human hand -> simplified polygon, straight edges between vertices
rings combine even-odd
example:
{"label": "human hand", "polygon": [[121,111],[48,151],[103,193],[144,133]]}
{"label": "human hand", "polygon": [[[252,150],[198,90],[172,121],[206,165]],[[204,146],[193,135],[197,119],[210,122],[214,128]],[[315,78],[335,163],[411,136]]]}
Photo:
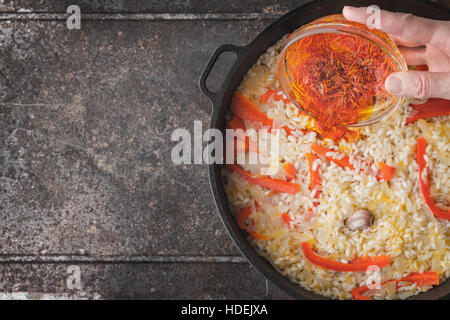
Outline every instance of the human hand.
{"label": "human hand", "polygon": [[[404,56],[407,64],[413,66],[424,65],[428,65],[429,71],[410,71],[393,73],[386,79],[385,86],[387,91],[394,95],[405,96],[418,99],[439,98],[450,99],[450,21],[438,21],[414,16],[410,14],[388,12],[390,11],[381,10],[380,20],[381,24],[381,29],[390,35]],[[345,6],[343,10],[343,14],[346,19],[364,24],[367,24],[369,15],[366,7],[357,8]]]}

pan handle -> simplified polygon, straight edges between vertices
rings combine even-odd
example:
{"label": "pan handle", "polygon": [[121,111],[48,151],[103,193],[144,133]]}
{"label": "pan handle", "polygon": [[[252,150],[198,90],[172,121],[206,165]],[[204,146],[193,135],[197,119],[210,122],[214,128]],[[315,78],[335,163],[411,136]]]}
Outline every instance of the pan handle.
{"label": "pan handle", "polygon": [[216,49],[210,58],[208,63],[204,69],[200,78],[199,83],[200,88],[205,96],[207,96],[210,101],[214,104],[218,96],[220,95],[223,88],[216,92],[212,92],[207,88],[206,84],[206,80],[208,77],[219,56],[225,52],[233,52],[237,58],[235,62],[239,60],[244,47],[241,47],[229,44],[225,44]]}

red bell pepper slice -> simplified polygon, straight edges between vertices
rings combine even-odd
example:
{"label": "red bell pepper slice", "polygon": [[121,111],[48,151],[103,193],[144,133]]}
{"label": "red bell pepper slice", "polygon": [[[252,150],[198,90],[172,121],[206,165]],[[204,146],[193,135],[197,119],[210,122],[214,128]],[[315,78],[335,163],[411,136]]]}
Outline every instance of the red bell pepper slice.
{"label": "red bell pepper slice", "polygon": [[305,256],[311,263],[329,270],[344,272],[349,272],[366,271],[371,266],[376,265],[381,268],[387,266],[390,262],[390,255],[384,255],[373,257],[366,257],[362,258],[363,260],[358,261],[351,263],[344,263],[327,258],[322,257],[313,251],[312,246],[308,242],[304,242],[301,244]]}
{"label": "red bell pepper slice", "polygon": [[245,222],[252,212],[251,206],[249,206],[244,208],[239,212],[239,213],[237,217],[237,222],[240,229],[245,230],[246,228]]}
{"label": "red bell pepper slice", "polygon": [[355,167],[351,164],[349,159],[350,159],[348,155],[346,155],[341,159],[336,159],[332,157],[325,155],[329,152],[336,152],[336,150],[331,149],[320,146],[314,143],[313,143],[311,147],[312,147],[313,151],[323,156],[330,161],[331,161],[343,168],[349,168],[354,171]]}
{"label": "red bell pepper slice", "polygon": [[[368,296],[362,295],[366,292],[370,290],[371,289],[367,286],[363,286],[359,287],[355,287],[351,292],[354,300],[374,300]],[[383,286],[387,284],[387,283],[396,282],[398,281],[396,280],[389,280],[387,281],[381,282],[380,285]]]}
{"label": "red bell pepper slice", "polygon": [[[229,129],[235,130],[237,133],[238,131],[237,130],[242,130],[245,132],[246,128],[244,123],[240,118],[235,115],[232,120],[231,120],[226,124],[226,128]],[[235,154],[239,151],[243,151],[247,152],[249,150],[249,146],[248,137],[246,140],[245,135],[238,135],[237,140],[239,141],[235,141],[235,147],[234,145],[235,150]],[[245,145],[244,143],[245,140]]]}
{"label": "red bell pepper slice", "polygon": [[[291,135],[292,135],[292,131],[295,131],[287,126],[283,126],[283,127],[280,128],[284,130],[285,130],[285,131],[288,136]],[[277,129],[276,129],[272,127],[270,130],[270,134],[271,133],[275,134]],[[302,129],[301,131],[303,131]]]}
{"label": "red bell pepper slice", "polygon": [[242,178],[249,182],[275,191],[289,193],[293,194],[299,191],[300,187],[299,184],[271,178],[268,176],[254,176],[249,172],[245,170],[238,165],[232,164],[227,165],[227,169],[234,173],[238,174]]}
{"label": "red bell pepper slice", "polygon": [[359,257],[352,259],[354,260],[349,261],[349,264],[366,264],[370,266],[371,265],[375,265],[379,262],[379,258],[377,256],[375,257],[368,256],[366,257]]}
{"label": "red bell pepper slice", "polygon": [[271,128],[273,124],[273,120],[271,119],[263,112],[249,99],[240,92],[236,91],[232,99],[230,108],[233,113],[243,120],[251,122],[255,124],[262,124],[262,126]]}
{"label": "red bell pepper slice", "polygon": [[[245,230],[246,230],[249,235],[254,239],[259,239],[268,240],[268,237],[262,234],[255,231],[249,231],[247,230],[247,226],[245,224],[245,220],[251,215],[252,211],[252,210],[251,206],[246,206],[248,207],[243,208],[238,215],[237,220],[238,225],[240,229]],[[260,208],[257,202],[255,202],[255,209],[256,209]]]}
{"label": "red bell pepper slice", "polygon": [[[445,211],[439,208],[435,203],[431,195],[429,173],[426,166],[426,161],[424,157],[426,153],[427,142],[424,137],[418,139],[417,144],[417,162],[419,170],[419,179],[421,192],[424,200],[426,204],[433,214],[437,217],[441,219],[450,220],[450,210]],[[423,176],[424,171],[426,173],[427,179],[424,181]]]}
{"label": "red bell pepper slice", "polygon": [[260,233],[253,231],[247,231],[247,232],[250,236],[251,237],[254,239],[259,239],[266,240],[270,239],[268,237]]}
{"label": "red bell pepper slice", "polygon": [[[439,285],[439,277],[436,271],[428,271],[423,273],[412,273],[409,275],[398,280],[394,279],[382,282],[381,285],[384,285],[391,282],[395,282],[398,289],[400,287],[399,283],[403,282],[414,283],[418,286],[422,286]],[[352,295],[355,300],[373,300],[372,298],[362,295],[371,289],[367,286],[360,286],[362,287],[357,287],[352,290]]]}
{"label": "red bell pepper slice", "polygon": [[290,227],[290,222],[291,224],[292,219],[288,213],[285,213],[281,215],[281,217],[284,223],[289,227]]}
{"label": "red bell pepper slice", "polygon": [[282,93],[279,93],[277,90],[269,89],[261,96],[260,101],[262,103],[267,103],[268,100],[273,96],[273,97],[275,101],[279,101],[281,100],[286,103],[291,103],[291,101],[290,100],[283,97]]}
{"label": "red bell pepper slice", "polygon": [[286,178],[289,182],[290,181],[294,179],[295,179],[296,175],[296,171],[294,165],[291,163],[287,162],[283,164],[283,169],[285,173]]}
{"label": "red bell pepper slice", "polygon": [[[241,92],[236,91],[232,99],[230,108],[233,113],[242,120],[248,121],[252,123],[258,127],[268,127],[272,133],[275,128],[273,126],[273,119],[270,118],[263,112],[251,101],[247,97],[240,93]],[[284,129],[289,136],[293,130],[288,127],[283,125],[282,129]]]}
{"label": "red bell pepper slice", "polygon": [[439,277],[436,271],[428,271],[427,272],[421,273],[412,273],[404,278],[400,279],[400,282],[406,282],[415,283],[419,286],[439,285]]}
{"label": "red bell pepper slice", "polygon": [[226,128],[236,130],[240,129],[244,131],[246,130],[246,128],[244,122],[243,123],[242,119],[235,115],[231,120],[227,123]]}
{"label": "red bell pepper slice", "polygon": [[386,164],[383,162],[379,162],[378,164],[379,168],[379,171],[377,175],[376,176],[377,179],[380,180],[384,179],[386,181],[390,181],[393,177],[395,171],[395,167],[390,166]]}
{"label": "red bell pepper slice", "polygon": [[[235,134],[237,139],[234,140],[235,146],[234,144],[235,156],[239,152],[248,152],[249,150],[253,152],[258,153],[257,143],[248,136],[245,135],[246,128],[244,122],[239,117],[235,115],[232,120],[231,120],[226,124],[226,128],[229,129],[235,130]],[[243,130],[241,132],[236,130]]]}
{"label": "red bell pepper slice", "polygon": [[431,98],[426,102],[419,105],[412,105],[414,111],[412,115],[406,119],[405,124],[409,124],[414,122],[420,119],[437,116],[450,115],[450,100],[443,99],[437,98]]}

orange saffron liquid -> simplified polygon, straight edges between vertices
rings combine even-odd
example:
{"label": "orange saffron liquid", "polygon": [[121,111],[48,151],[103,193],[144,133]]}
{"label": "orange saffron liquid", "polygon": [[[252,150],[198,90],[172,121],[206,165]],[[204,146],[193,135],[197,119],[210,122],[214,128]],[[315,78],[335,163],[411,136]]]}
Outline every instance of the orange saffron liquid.
{"label": "orange saffron liquid", "polygon": [[325,33],[308,36],[291,45],[288,49],[285,56],[287,78],[291,79],[289,86],[299,105],[310,115],[316,119],[320,127],[324,130],[330,129],[336,126],[341,126],[355,123],[369,117],[373,110],[377,96],[385,94],[384,82],[388,75],[396,70],[394,64],[382,50],[373,43],[352,35],[332,33]]}

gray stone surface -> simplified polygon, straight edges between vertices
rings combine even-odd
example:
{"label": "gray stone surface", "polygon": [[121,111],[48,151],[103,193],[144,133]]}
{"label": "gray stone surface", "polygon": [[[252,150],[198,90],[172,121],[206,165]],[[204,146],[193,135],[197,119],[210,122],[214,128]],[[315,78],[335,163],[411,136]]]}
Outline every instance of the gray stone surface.
{"label": "gray stone surface", "polygon": [[[6,291],[10,297],[20,298],[25,292],[29,298],[38,299],[46,298],[107,299],[283,299],[287,296],[267,282],[247,264],[218,264],[210,263],[196,264],[150,263],[148,264],[78,264],[74,265],[60,264],[14,264],[0,265],[0,288],[1,286],[0,298],[7,298]],[[70,277],[73,273],[73,267],[80,269],[80,288],[74,287]]]}
{"label": "gray stone surface", "polygon": [[126,12],[141,13],[161,12],[166,13],[235,13],[252,12],[277,13],[287,11],[300,5],[305,1],[287,0],[282,1],[270,0],[248,0],[244,1],[240,0],[216,1],[194,0],[174,0],[170,1],[150,0],[56,0],[3,0],[3,10],[20,11],[29,10],[35,12],[53,12],[64,13],[69,5],[77,5],[81,8],[82,12],[89,13],[107,12],[114,13],[122,13]]}
{"label": "gray stone surface", "polygon": [[237,254],[215,212],[209,190],[206,167],[202,165],[175,166],[169,157],[174,144],[170,139],[172,131],[179,127],[192,131],[195,119],[208,126],[210,107],[198,89],[197,79],[211,51],[224,42],[245,43],[268,23],[254,20],[241,27],[232,22],[202,21],[156,22],[85,22],[81,31],[68,31],[63,22],[32,22],[1,22],[3,32],[0,62],[3,67],[0,81],[3,98],[0,104],[2,120],[1,133],[2,204],[0,233],[5,240],[0,252],[28,254],[44,250],[48,253],[70,253],[82,248],[93,254],[111,255],[162,254]]}
{"label": "gray stone surface", "polygon": [[[65,13],[68,5],[78,5],[81,9],[83,13],[178,13],[182,14],[193,13],[252,13],[281,14],[300,6],[308,0],[285,0],[281,1],[273,0],[229,0],[225,1],[209,0],[173,0],[169,1],[153,0],[3,0],[3,4],[0,5],[0,11],[27,12],[27,11],[38,12]],[[445,6],[450,7],[450,0],[431,0]]]}
{"label": "gray stone surface", "polygon": [[[206,166],[202,165],[175,166],[170,159],[171,147],[170,134],[176,128],[193,129],[194,120],[199,120],[207,127],[211,108],[198,89],[197,80],[212,51],[223,43],[246,44],[271,22],[266,14],[249,19],[207,19],[170,20],[116,21],[99,17],[82,22],[82,30],[68,30],[63,19],[43,21],[28,17],[23,20],[12,19],[0,21],[0,272],[0,291],[4,293],[29,292],[32,298],[44,297],[42,293],[93,298],[241,298],[284,298],[288,297],[268,283],[242,259],[217,216],[209,189]],[[91,12],[222,12],[221,6],[201,8],[200,2],[186,8],[170,2],[140,2],[144,7],[125,1],[109,5],[102,2],[88,6],[81,0]],[[3,1],[3,11],[64,12],[60,1]],[[65,282],[67,265],[81,265],[84,292],[68,289]],[[268,12],[255,2],[258,11],[237,2],[228,12]]]}

